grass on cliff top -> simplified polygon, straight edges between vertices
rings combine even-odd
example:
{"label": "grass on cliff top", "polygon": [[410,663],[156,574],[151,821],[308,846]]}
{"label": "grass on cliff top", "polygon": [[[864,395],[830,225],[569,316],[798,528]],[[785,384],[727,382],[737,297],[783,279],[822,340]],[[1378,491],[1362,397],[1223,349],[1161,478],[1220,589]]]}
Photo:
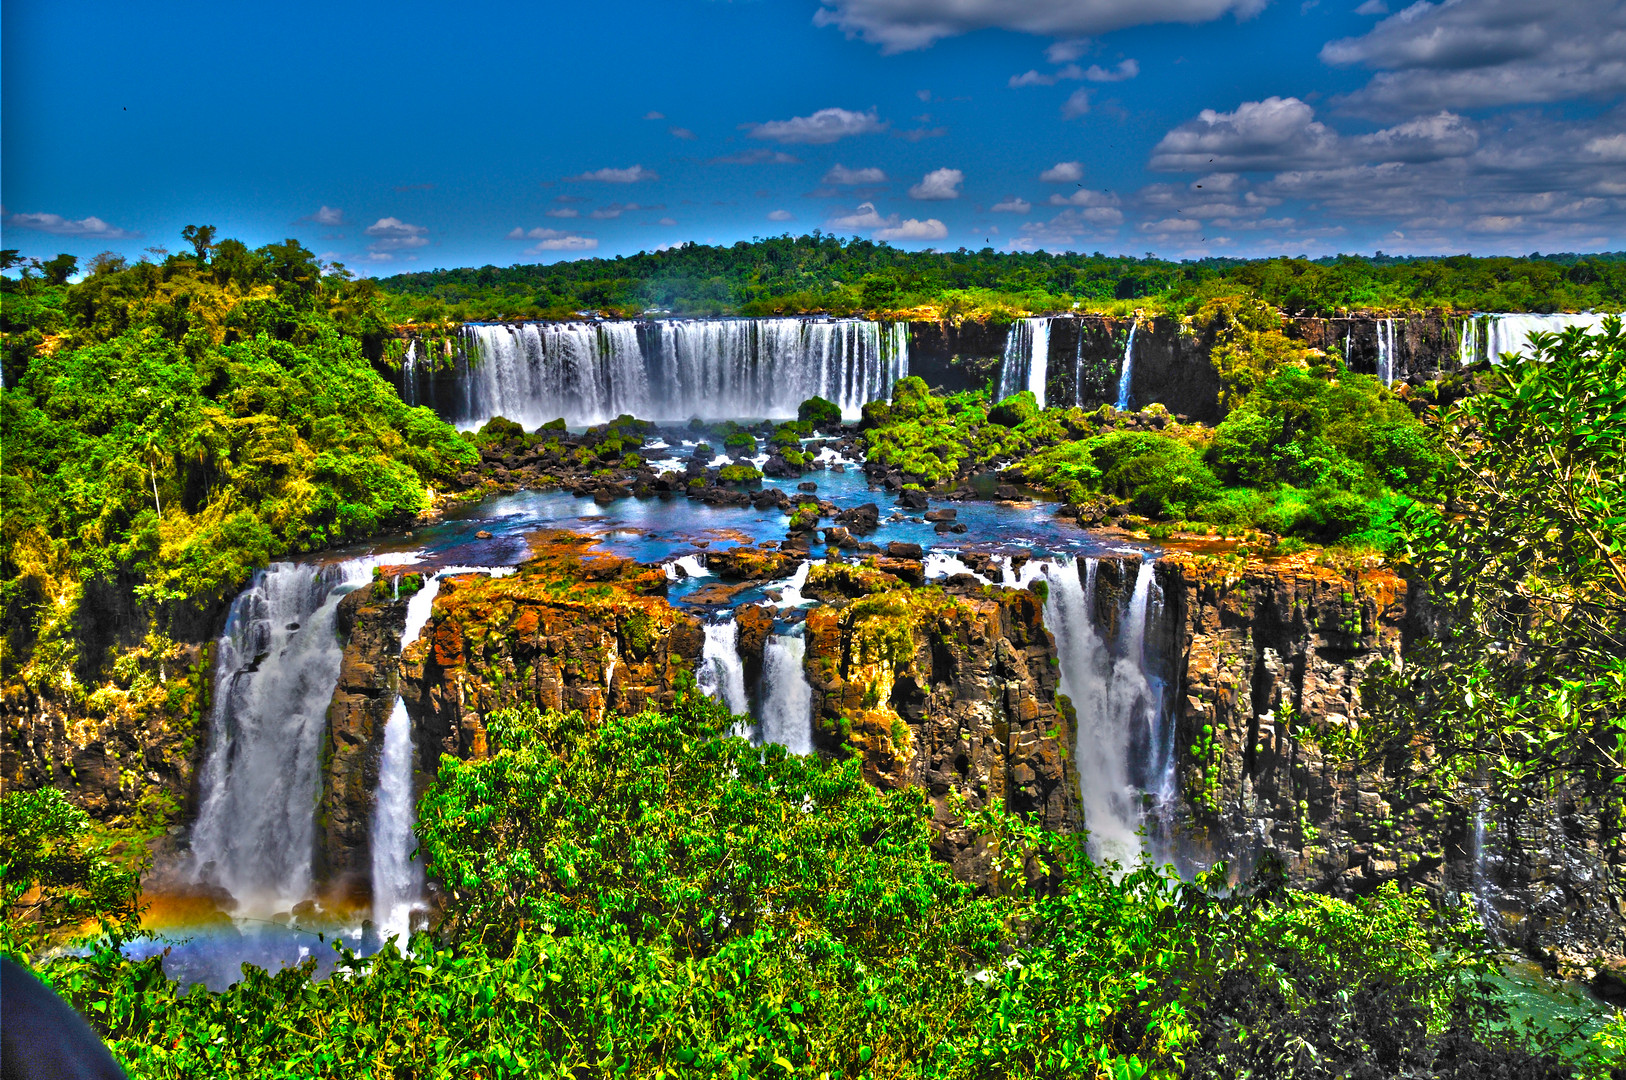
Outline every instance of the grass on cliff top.
{"label": "grass on cliff top", "polygon": [[[317,982],[313,963],[274,975],[253,971],[226,992],[184,991],[163,976],[159,960],[130,961],[111,948],[51,958],[39,970],[99,1027],[132,1076],[322,1076],[393,1075],[510,1077],[559,1075],[953,1077],[1230,1077],[1275,1061],[1272,1076],[1330,1076],[1357,1065],[1385,1076],[1435,1067],[1460,1079],[1503,1066],[1533,1076],[1542,1066],[1515,1037],[1494,1033],[1495,1004],[1481,978],[1489,970],[1470,911],[1433,911],[1422,897],[1386,889],[1352,902],[1288,891],[1271,871],[1239,891],[1184,883],[1146,866],[1119,875],[1085,857],[1082,836],[1058,837],[996,812],[967,812],[969,824],[999,838],[992,891],[957,881],[932,854],[933,824],[921,790],[882,792],[864,782],[857,761],[829,763],[728,737],[734,718],[695,693],[670,712],[603,720],[522,709],[488,715],[493,755],[482,761],[445,760],[418,810],[426,869],[446,892],[438,931],[370,958],[341,957],[336,975]],[[40,867],[7,850],[9,867],[23,880]]]}

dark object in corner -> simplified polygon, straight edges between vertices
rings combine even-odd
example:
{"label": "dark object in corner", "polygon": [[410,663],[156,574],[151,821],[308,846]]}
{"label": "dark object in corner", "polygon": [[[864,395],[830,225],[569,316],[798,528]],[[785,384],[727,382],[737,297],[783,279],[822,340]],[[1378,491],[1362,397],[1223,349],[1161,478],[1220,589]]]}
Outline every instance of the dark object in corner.
{"label": "dark object in corner", "polygon": [[89,1024],[78,1013],[29,971],[7,958],[0,958],[0,1080],[126,1080],[126,1075]]}

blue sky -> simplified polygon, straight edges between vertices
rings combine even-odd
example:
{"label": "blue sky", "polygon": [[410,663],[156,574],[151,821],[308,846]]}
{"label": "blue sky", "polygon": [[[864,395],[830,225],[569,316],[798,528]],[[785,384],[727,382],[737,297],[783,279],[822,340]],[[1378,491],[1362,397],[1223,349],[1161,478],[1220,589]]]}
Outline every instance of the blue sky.
{"label": "blue sky", "polygon": [[254,245],[293,235],[324,257],[365,273],[628,253],[686,241],[721,242],[817,228],[914,247],[1091,250],[1167,256],[1626,249],[1626,0],[1363,0],[603,0],[597,4],[129,3],[11,0],[3,6],[3,242],[29,256],[178,247],[185,224],[209,223]]}

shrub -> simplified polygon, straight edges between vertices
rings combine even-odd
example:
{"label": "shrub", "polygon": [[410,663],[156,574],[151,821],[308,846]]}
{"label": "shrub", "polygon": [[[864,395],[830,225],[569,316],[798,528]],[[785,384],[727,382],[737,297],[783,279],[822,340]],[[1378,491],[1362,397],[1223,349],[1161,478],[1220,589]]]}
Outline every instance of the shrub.
{"label": "shrub", "polygon": [[753,466],[746,464],[730,464],[721,468],[719,472],[719,479],[726,483],[746,483],[761,480],[763,474]]}
{"label": "shrub", "polygon": [[988,421],[1008,428],[1013,428],[1036,417],[1039,413],[1036,397],[1031,391],[1024,390],[1005,398],[990,409],[988,413]]}
{"label": "shrub", "polygon": [[810,425],[809,435],[814,428],[828,430],[839,426],[842,420],[840,407],[834,402],[815,396],[802,402],[798,408],[797,421]]}
{"label": "shrub", "polygon": [[1145,516],[1166,517],[1185,517],[1189,508],[1212,498],[1220,491],[1218,482],[1197,453],[1183,443],[1166,436],[1136,432],[1115,432],[1093,440],[1095,459],[1102,473],[1101,486],[1130,502],[1134,511]]}
{"label": "shrub", "polygon": [[490,419],[479,431],[476,436],[476,441],[482,444],[493,444],[523,437],[524,433],[523,425],[500,416],[496,416]]}
{"label": "shrub", "polygon": [[724,441],[725,450],[746,450],[754,452],[757,446],[756,437],[747,431],[737,431],[728,435]]}

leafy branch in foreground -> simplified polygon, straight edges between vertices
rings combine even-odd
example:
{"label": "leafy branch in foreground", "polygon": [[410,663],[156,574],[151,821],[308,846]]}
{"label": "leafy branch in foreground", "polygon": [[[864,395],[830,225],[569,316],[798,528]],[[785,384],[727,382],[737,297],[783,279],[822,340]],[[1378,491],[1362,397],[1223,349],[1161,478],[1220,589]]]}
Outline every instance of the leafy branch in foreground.
{"label": "leafy branch in foreground", "polygon": [[1379,722],[1367,738],[1394,751],[1425,744],[1436,757],[1432,767],[1471,780],[1483,768],[1500,794],[1513,799],[1533,798],[1556,782],[1574,783],[1601,799],[1619,823],[1626,808],[1626,338],[1619,319],[1608,319],[1602,332],[1533,336],[1530,355],[1509,358],[1483,375],[1483,389],[1436,419],[1456,461],[1441,510],[1411,509],[1407,555],[1441,624],[1437,636],[1419,643],[1403,671],[1391,671],[1372,688]]}
{"label": "leafy branch in foreground", "polygon": [[1004,870],[994,891],[957,881],[932,855],[932,810],[918,789],[884,793],[864,783],[857,761],[827,763],[726,736],[734,720],[709,700],[689,695],[668,712],[601,721],[522,708],[486,718],[494,752],[483,761],[445,759],[420,808],[422,850],[448,904],[436,932],[366,959],[343,954],[334,976],[318,981],[314,962],[273,975],[255,971],[221,994],[169,983],[156,960],[129,961],[112,948],[52,960],[43,973],[106,1032],[134,1076],[510,1076],[1227,1077],[1246,1074],[1321,1080],[1350,1073],[1470,1078],[1501,1067],[1521,1076],[1567,1075],[1563,1061],[1537,1055],[1491,1026],[1502,1016],[1481,978],[1488,968],[1471,920],[1390,888],[1354,902],[1293,892],[1269,872],[1246,889],[1222,890],[1221,876],[1186,884],[1152,867],[1098,866],[1085,856],[1082,836],[1060,837],[995,811],[967,816],[997,844]]}

